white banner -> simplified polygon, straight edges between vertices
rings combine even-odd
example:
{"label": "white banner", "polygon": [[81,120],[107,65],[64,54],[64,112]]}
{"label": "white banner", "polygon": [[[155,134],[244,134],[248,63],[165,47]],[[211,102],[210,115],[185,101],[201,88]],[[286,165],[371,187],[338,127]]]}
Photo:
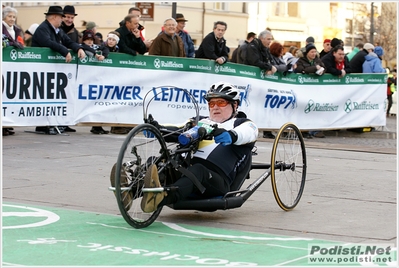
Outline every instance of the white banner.
{"label": "white banner", "polygon": [[[341,79],[326,74],[320,77],[291,74],[287,76],[265,76],[258,68],[235,64],[215,65],[213,61],[146,56],[133,56],[115,53],[105,62],[82,61],[66,64],[60,60],[56,61],[51,57],[41,56],[42,63],[37,60],[31,62],[20,55],[18,60],[12,60],[12,50],[9,58],[2,62],[3,88],[2,101],[2,126],[73,125],[81,123],[139,124],[143,122],[143,100],[146,93],[153,97],[155,92],[163,92],[154,98],[147,110],[160,122],[180,123],[196,115],[192,101],[180,88],[188,89],[198,102],[201,115],[208,115],[208,110],[204,95],[212,83],[224,81],[234,84],[241,90],[241,110],[262,129],[277,129],[286,122],[293,122],[302,130],[321,129],[333,129],[378,126],[385,126],[386,84],[384,75],[350,75]],[[126,61],[126,56],[135,59]],[[28,52],[31,57],[38,54]]]}

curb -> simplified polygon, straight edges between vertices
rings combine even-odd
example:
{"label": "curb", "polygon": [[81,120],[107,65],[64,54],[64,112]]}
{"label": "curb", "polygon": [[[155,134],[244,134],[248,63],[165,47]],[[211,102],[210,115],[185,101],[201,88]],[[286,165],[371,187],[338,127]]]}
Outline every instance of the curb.
{"label": "curb", "polygon": [[342,131],[323,131],[326,136],[334,137],[338,137],[359,138],[366,138],[385,139],[397,139],[397,133],[394,131],[375,131],[359,133],[349,131],[345,130],[340,130]]}

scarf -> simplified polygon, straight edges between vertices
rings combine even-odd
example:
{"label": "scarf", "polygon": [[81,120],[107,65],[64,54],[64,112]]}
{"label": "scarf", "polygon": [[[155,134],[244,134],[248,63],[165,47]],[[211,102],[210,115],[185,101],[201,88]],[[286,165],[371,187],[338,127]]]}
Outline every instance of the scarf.
{"label": "scarf", "polygon": [[13,40],[16,40],[15,35],[15,33],[14,26],[11,26],[11,27],[4,21],[3,20],[3,24],[8,32],[10,36]]}
{"label": "scarf", "polygon": [[339,70],[341,70],[345,68],[344,61],[340,62],[341,63],[337,62],[336,63],[336,68]]}
{"label": "scarf", "polygon": [[69,33],[69,31],[71,31],[74,27],[74,23],[71,24],[71,26],[67,26],[63,21],[61,27],[65,33]]}

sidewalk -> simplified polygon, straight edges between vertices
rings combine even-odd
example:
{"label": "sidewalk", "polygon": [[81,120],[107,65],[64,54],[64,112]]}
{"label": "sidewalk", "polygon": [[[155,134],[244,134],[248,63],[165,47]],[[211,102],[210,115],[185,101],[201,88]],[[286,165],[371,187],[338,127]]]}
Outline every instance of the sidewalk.
{"label": "sidewalk", "polygon": [[362,133],[351,131],[346,130],[332,131],[324,131],[325,136],[349,137],[362,138],[369,138],[392,139],[397,139],[397,117],[395,116],[391,116],[386,118],[386,126],[384,127],[376,127],[376,128],[369,132],[362,132]]}

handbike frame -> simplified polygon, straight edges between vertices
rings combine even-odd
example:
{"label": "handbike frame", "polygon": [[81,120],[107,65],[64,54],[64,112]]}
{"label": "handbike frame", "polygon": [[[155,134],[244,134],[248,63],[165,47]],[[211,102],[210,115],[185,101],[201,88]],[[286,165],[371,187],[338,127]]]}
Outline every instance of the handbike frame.
{"label": "handbike frame", "polygon": [[[160,130],[148,122],[150,117],[147,113],[149,103],[160,93],[155,93],[146,106],[147,93],[144,98],[143,105],[144,124],[138,125],[130,131],[122,145],[119,153],[114,175],[115,179],[115,187],[109,187],[115,193],[119,209],[126,222],[135,228],[144,228],[153,223],[160,214],[162,207],[151,213],[146,213],[141,210],[140,203],[143,193],[147,191],[158,192],[165,190],[172,190],[169,185],[173,183],[179,177],[176,173],[177,167],[188,167],[184,159],[189,159],[198,147],[198,140],[188,146],[180,146],[175,143],[166,143],[165,137],[172,134],[177,134],[181,132],[172,131],[163,135]],[[225,210],[239,207],[271,176],[272,190],[277,203],[282,209],[287,211],[293,209],[298,203],[302,195],[305,183],[307,166],[306,159],[306,153],[303,138],[299,129],[293,123],[286,123],[279,129],[273,144],[270,164],[256,163],[252,162],[252,154],[246,166],[237,176],[231,187],[231,191],[222,196],[213,198],[194,197],[189,199],[183,200],[168,206],[175,210],[189,210],[212,211],[221,209]],[[143,182],[144,176],[150,164],[156,164],[162,185],[162,188],[143,188]],[[250,170],[261,169],[265,171],[244,189],[241,188],[245,180],[250,177]],[[198,105],[194,97],[182,88],[191,98],[196,110],[195,124],[198,124],[199,114]],[[150,139],[143,136],[144,131],[152,132],[155,137]],[[171,144],[174,149],[167,149]]]}

